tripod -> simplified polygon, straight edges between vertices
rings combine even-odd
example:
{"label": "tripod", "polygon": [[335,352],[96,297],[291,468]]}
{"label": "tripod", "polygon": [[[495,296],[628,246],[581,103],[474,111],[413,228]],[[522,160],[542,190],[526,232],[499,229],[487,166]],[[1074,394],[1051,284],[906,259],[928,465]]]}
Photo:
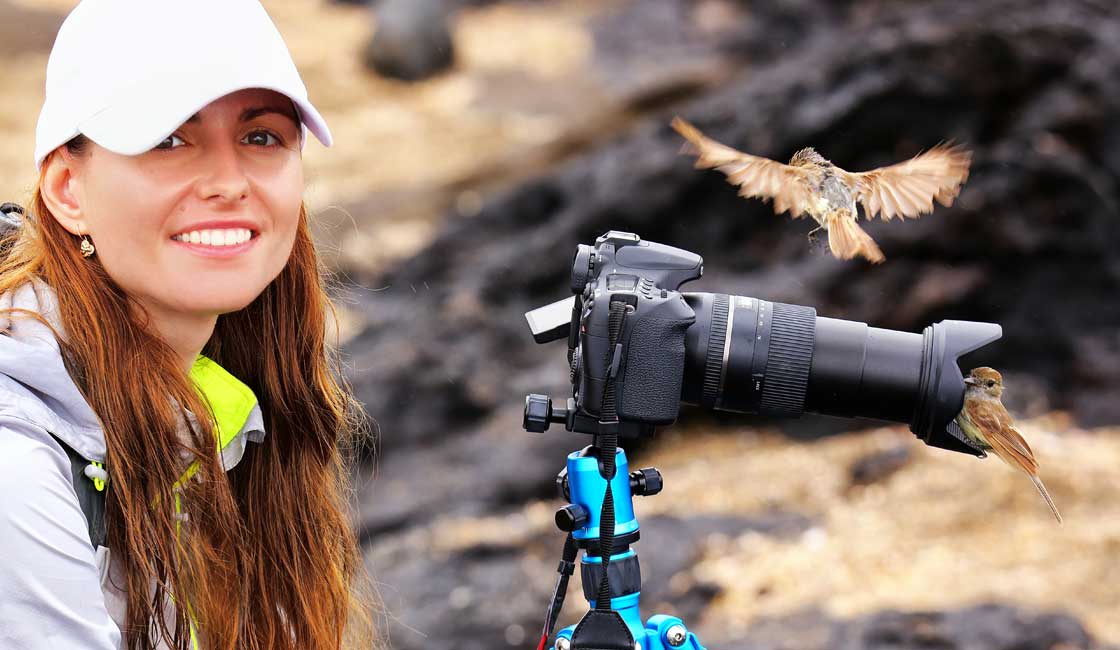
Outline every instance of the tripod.
{"label": "tripod", "polygon": [[[631,545],[639,539],[639,524],[634,514],[633,496],[653,496],[662,490],[662,476],[656,468],[646,468],[630,471],[624,450],[596,436],[595,443],[568,455],[565,469],[557,476],[557,489],[568,503],[556,512],[556,525],[569,535],[560,569],[561,574],[539,647],[543,647],[562,606],[568,576],[574,571],[574,560],[578,549],[584,551],[580,564],[583,593],[592,611],[606,609],[616,612],[628,630],[635,650],[705,650],[699,641],[677,617],[661,614],[652,615],[643,624],[639,608],[641,577],[638,557]],[[562,629],[553,641],[554,650],[613,649],[619,646],[597,643],[600,630],[588,626],[581,634],[580,629],[587,621]],[[540,431],[551,421],[566,419],[566,409],[557,409],[555,413],[547,396],[532,395],[527,399],[525,429]],[[603,594],[608,594],[609,608],[598,607]],[[603,461],[612,457],[613,463]],[[621,632],[616,630],[613,639]]]}

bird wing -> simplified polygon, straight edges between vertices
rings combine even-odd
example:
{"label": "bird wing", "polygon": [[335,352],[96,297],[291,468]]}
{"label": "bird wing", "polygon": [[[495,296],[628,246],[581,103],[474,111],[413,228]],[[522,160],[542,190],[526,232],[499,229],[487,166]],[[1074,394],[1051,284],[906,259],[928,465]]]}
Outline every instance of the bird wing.
{"label": "bird wing", "polygon": [[968,417],[976,427],[982,431],[993,452],[1007,463],[1021,469],[1030,475],[1037,475],[1038,465],[1028,444],[1012,424],[1012,419],[1004,406],[1000,402],[981,400],[967,400],[965,406]]}
{"label": "bird wing", "polygon": [[704,136],[700,130],[681,118],[675,117],[670,125],[688,141],[681,151],[698,156],[695,167],[699,169],[717,169],[725,174],[729,183],[739,186],[739,196],[773,200],[775,215],[787,211],[796,219],[806,214],[813,199],[811,191],[812,173],[809,169],[788,165],[762,157],[744,153]]}
{"label": "bird wing", "polygon": [[933,200],[946,207],[950,206],[968,177],[971,153],[959,146],[939,145],[904,162],[863,172],[844,172],[849,186],[854,188],[856,200],[862,203],[868,220],[881,213],[883,220],[889,220],[897,216],[914,218],[933,211]]}

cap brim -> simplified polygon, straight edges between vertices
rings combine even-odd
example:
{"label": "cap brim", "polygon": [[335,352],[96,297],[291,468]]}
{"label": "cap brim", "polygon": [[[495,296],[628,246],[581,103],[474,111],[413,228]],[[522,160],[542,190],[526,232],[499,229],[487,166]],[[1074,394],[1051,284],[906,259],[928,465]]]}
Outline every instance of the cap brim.
{"label": "cap brim", "polygon": [[136,155],[149,151],[170,135],[189,118],[210,103],[230,93],[247,88],[261,88],[281,93],[290,98],[296,106],[304,130],[313,133],[325,147],[331,147],[333,139],[324,119],[314,106],[300,93],[291,91],[272,81],[248,80],[232,81],[227,79],[208,88],[197,84],[172,82],[162,89],[146,85],[137,86],[138,91],[118,97],[113,104],[79,124],[78,130],[102,147],[121,155]]}

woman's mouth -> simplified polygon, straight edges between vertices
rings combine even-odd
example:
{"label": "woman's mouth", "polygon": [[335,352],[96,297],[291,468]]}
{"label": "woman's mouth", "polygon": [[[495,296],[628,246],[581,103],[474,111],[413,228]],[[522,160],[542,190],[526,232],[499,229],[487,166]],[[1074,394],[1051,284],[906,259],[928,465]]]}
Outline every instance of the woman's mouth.
{"label": "woman's mouth", "polygon": [[171,237],[172,242],[194,253],[209,257],[230,257],[235,256],[251,248],[259,237],[259,233],[243,228],[234,228],[230,229],[211,229],[192,231],[177,234]]}

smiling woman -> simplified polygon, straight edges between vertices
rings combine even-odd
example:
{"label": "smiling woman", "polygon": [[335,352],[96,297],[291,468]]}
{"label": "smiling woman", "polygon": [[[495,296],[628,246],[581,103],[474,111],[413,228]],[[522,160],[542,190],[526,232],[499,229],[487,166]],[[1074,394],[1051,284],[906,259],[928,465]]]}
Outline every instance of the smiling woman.
{"label": "smiling woman", "polygon": [[302,151],[308,130],[329,147],[330,131],[312,103],[279,33],[257,0],[83,0],[62,25],[47,65],[47,91],[36,134],[37,183],[22,222],[0,245],[0,457],[0,646],[25,648],[252,648],[321,650],[375,645],[368,585],[346,511],[346,459],[368,437],[359,406],[342,378],[336,350],[324,341],[328,299],[303,203]]}
{"label": "smiling woman", "polygon": [[235,91],[212,101],[148,151],[131,156],[117,153],[79,134],[44,162],[39,192],[48,211],[69,233],[91,237],[102,266],[115,283],[142,308],[162,337],[178,351],[184,369],[188,371],[213,328],[215,316],[243,308],[255,299],[288,262],[299,223],[303,180],[299,119],[290,99],[276,91],[253,88]]}

